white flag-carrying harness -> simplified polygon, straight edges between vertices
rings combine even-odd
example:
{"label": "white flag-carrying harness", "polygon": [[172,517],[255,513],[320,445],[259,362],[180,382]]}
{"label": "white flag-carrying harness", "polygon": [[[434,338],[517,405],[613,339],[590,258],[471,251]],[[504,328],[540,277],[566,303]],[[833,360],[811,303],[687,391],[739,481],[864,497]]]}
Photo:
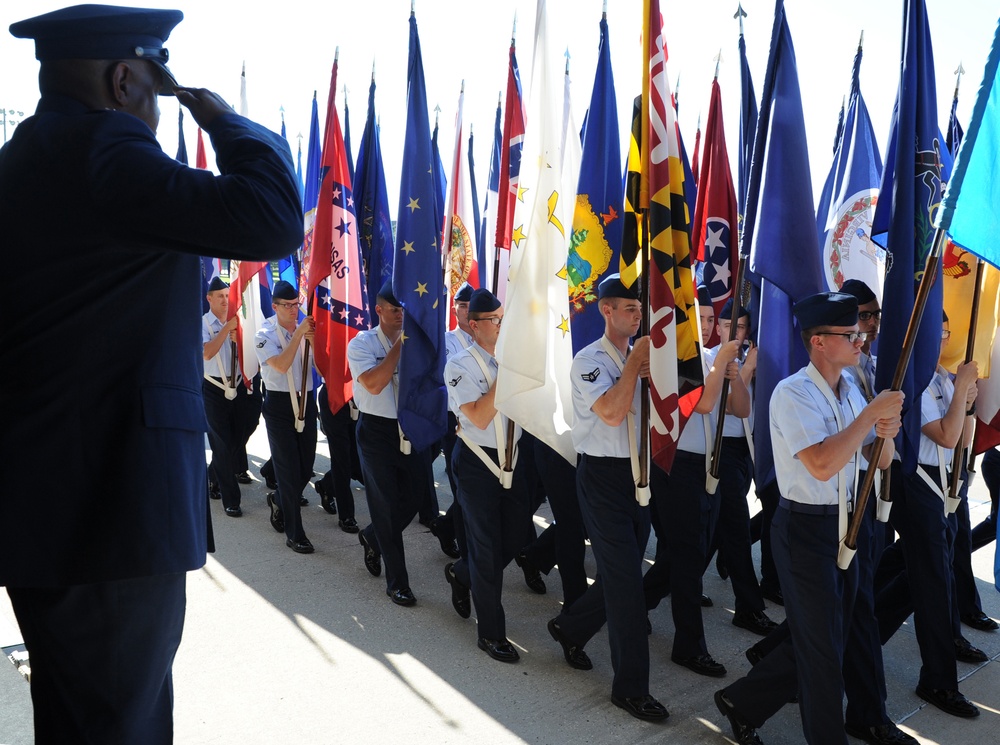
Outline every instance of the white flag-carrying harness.
{"label": "white flag-carrying harness", "polygon": [[[636,499],[640,506],[648,506],[650,499],[650,489],[648,485],[640,486],[640,467],[635,424],[635,411],[630,407],[626,418],[632,474],[636,489]],[[601,339],[602,348],[615,364],[620,375],[623,374],[623,364],[619,352],[605,335]]]}

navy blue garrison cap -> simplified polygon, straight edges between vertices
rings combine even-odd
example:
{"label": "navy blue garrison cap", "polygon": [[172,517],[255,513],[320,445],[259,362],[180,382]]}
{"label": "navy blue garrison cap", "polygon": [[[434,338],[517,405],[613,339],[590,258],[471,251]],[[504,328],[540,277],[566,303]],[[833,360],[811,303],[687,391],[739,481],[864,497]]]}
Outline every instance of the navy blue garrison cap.
{"label": "navy blue garrison cap", "polygon": [[377,294],[377,298],[389,303],[396,307],[402,307],[401,303],[398,301],[393,293],[392,286],[392,280],[390,279],[386,280],[380,289]]}
{"label": "navy blue garrison cap", "polygon": [[473,292],[472,286],[467,282],[463,284],[454,297],[454,302],[470,302]]}
{"label": "navy blue garrison cap", "polygon": [[488,290],[484,288],[473,290],[469,303],[469,313],[489,313],[501,307],[500,301]]}
{"label": "navy blue garrison cap", "polygon": [[284,300],[289,301],[294,300],[298,300],[299,296],[298,292],[294,286],[285,280],[279,280],[275,285],[272,294],[272,300]]}
{"label": "navy blue garrison cap", "polygon": [[809,296],[800,301],[793,306],[793,313],[803,330],[824,326],[850,327],[858,323],[858,300],[852,295],[840,292],[824,292]]}
{"label": "navy blue garrison cap", "polygon": [[[732,318],[734,301],[732,297],[730,297],[722,308],[719,319],[721,321],[727,321]],[[738,313],[738,318],[746,317],[749,318],[750,314],[749,310],[741,306],[740,305]]]}
{"label": "navy blue garrison cap", "polygon": [[229,285],[218,276],[214,276],[208,286],[208,292],[211,292],[228,289]]}
{"label": "navy blue garrison cap", "polygon": [[863,281],[856,279],[849,279],[843,283],[840,291],[854,296],[857,299],[859,306],[873,301],[877,299],[875,294],[869,286]]}
{"label": "navy blue garrison cap", "polygon": [[163,46],[171,31],[184,18],[180,10],[163,10],[88,4],[65,8],[14,23],[8,28],[13,37],[35,39],[36,58],[41,61],[71,59],[123,60],[146,59],[156,64],[163,72],[163,87],[160,95],[172,95],[176,80],[166,65],[169,58],[168,50]]}
{"label": "navy blue garrison cap", "polygon": [[698,286],[696,291],[699,305],[705,307],[713,306],[712,297],[708,287],[704,285]]}
{"label": "navy blue garrison cap", "polygon": [[598,299],[611,298],[621,298],[639,300],[638,289],[638,282],[634,283],[633,287],[627,287],[621,282],[620,274],[616,273],[608,276],[598,284]]}

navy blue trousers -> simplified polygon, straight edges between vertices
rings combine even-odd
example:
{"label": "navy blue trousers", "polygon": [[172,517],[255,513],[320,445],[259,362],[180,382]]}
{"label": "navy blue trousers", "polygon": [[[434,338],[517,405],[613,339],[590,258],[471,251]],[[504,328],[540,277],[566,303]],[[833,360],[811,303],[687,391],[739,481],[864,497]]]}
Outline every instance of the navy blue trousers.
{"label": "navy blue trousers", "polygon": [[239,507],[241,502],[240,488],[235,476],[239,469],[238,454],[242,448],[241,435],[242,430],[239,425],[237,399],[227,400],[224,391],[206,380],[202,384],[203,396],[206,416],[209,428],[208,434],[209,444],[212,451],[212,460],[209,466],[209,479],[219,486],[224,507]]}
{"label": "navy blue trousers", "polygon": [[36,745],[62,745],[66,743],[87,743],[165,745],[173,741],[172,706],[173,702],[172,663],[181,638],[185,612],[185,573],[179,573],[58,588],[7,588],[30,658]]}
{"label": "navy blue trousers", "polygon": [[753,464],[745,438],[724,438],[722,447],[720,477],[718,492],[720,498],[719,513],[713,541],[722,555],[729,573],[735,599],[735,612],[740,613],[760,612],[765,608],[752,559],[748,503],[747,499],[753,476]]}
{"label": "navy blue trousers", "polygon": [[565,607],[556,620],[567,638],[578,645],[584,645],[607,623],[613,670],[612,694],[619,697],[641,697],[649,694],[649,656],[645,602],[642,585],[642,561],[650,529],[648,508],[640,507],[635,498],[635,489],[629,459],[601,458],[581,455],[577,467],[577,488],[581,510],[597,564],[598,578],[574,604]]}
{"label": "navy blue trousers", "polygon": [[[506,639],[505,615],[502,603],[503,571],[522,546],[524,520],[528,514],[528,500],[520,461],[515,468],[512,489],[504,489],[497,478],[465,443],[459,439],[453,451],[453,466],[459,488],[458,497],[461,504],[468,552],[467,558],[461,558],[455,563],[454,572],[460,583],[470,588],[478,624],[478,636],[489,639]],[[496,448],[483,448],[488,456],[497,464]]]}
{"label": "navy blue trousers", "polygon": [[361,469],[356,440],[356,423],[351,417],[349,404],[345,404],[335,413],[330,411],[325,384],[318,392],[318,408],[323,431],[327,438],[330,452],[331,468],[321,479],[327,494],[333,495],[340,521],[355,517],[355,502],[350,482],[352,478],[362,479]]}
{"label": "navy blue trousers", "polygon": [[263,413],[270,449],[275,478],[278,484],[277,494],[284,521],[286,537],[293,541],[300,541],[306,538],[302,524],[300,499],[313,474],[317,435],[317,412],[314,391],[307,392],[304,427],[303,432],[297,432],[290,397],[298,394],[280,391],[267,391],[263,406]]}

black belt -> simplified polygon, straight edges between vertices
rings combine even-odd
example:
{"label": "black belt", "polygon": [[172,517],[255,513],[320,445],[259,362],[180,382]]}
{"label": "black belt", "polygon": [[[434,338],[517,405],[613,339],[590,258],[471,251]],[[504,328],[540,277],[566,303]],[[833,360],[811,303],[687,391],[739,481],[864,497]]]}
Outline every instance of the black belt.
{"label": "black belt", "polygon": [[613,464],[624,462],[630,462],[630,457],[597,456],[586,454],[588,453],[580,453],[579,455],[580,459],[584,459],[596,463],[604,463]]}
{"label": "black belt", "polygon": [[374,424],[380,422],[398,424],[398,420],[395,418],[384,417],[376,415],[363,412],[360,412],[360,417],[365,418],[363,419],[372,420]]}
{"label": "black belt", "polygon": [[[789,500],[782,496],[779,499],[779,507],[794,513],[814,515],[839,515],[839,505],[833,504],[809,504],[801,503]],[[853,513],[853,503],[848,503],[848,514]]]}

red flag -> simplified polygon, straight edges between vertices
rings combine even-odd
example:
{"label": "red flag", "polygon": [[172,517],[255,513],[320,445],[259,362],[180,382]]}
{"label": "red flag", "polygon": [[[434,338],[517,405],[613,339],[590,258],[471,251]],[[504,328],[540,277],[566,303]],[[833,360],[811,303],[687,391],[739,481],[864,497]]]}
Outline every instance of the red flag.
{"label": "red flag", "polygon": [[500,170],[495,245],[499,253],[500,270],[496,279],[498,299],[504,301],[511,242],[524,236],[513,236],[513,221],[515,204],[519,197],[518,188],[525,122],[522,93],[513,40],[509,52],[509,63],[503,134],[501,142]]}
{"label": "red flag", "polygon": [[259,370],[259,363],[254,350],[255,335],[261,319],[259,293],[259,281],[254,283],[254,279],[269,268],[268,262],[246,261],[232,260],[230,264],[230,278],[228,320],[238,316],[237,331],[237,346],[238,360],[244,384],[248,389],[252,386],[252,380]]}
{"label": "red flag", "polygon": [[[721,310],[733,293],[732,286],[739,264],[738,231],[738,210],[725,139],[720,88],[716,78],[713,83],[705,135],[705,146],[692,229],[692,250],[694,258],[705,263],[704,282],[710,292],[717,320],[721,318]],[[718,336],[714,328],[709,345],[718,344]]]}
{"label": "red flag", "polygon": [[203,137],[202,129],[198,126],[197,133],[196,160],[195,164],[197,169],[207,169],[207,160]]}
{"label": "red flag", "polygon": [[347,361],[347,344],[358,332],[369,327],[365,287],[358,238],[358,228],[346,152],[335,101],[338,62],[335,58],[332,70],[320,171],[321,179],[312,242],[306,245],[303,257],[304,293],[300,287],[300,294],[307,299],[316,323],[314,345],[317,367],[325,380],[330,409],[337,412],[352,396],[352,381]]}
{"label": "red flag", "polygon": [[700,168],[700,145],[702,137],[702,131],[700,125],[700,115],[696,129],[695,141],[691,166],[694,184],[700,184],[699,170]]}

